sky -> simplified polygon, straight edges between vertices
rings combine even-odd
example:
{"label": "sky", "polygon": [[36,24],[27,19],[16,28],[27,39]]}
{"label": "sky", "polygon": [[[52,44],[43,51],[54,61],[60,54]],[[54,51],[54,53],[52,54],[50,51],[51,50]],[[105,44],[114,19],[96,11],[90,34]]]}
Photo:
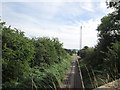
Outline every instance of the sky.
{"label": "sky", "polygon": [[98,40],[97,33],[97,26],[101,23],[100,20],[103,16],[105,16],[109,13],[113,11],[114,10],[109,9],[108,10],[105,2],[106,0],[60,0],[36,0],[37,1],[31,0],[5,0],[0,3],[0,14],[2,17],[2,21],[4,21],[8,24],[6,25],[10,25],[13,27],[25,32],[25,36],[30,37],[28,38],[37,37],[51,37],[49,38],[55,37],[59,38],[60,42],[63,43],[63,47],[69,49],[79,49],[80,47],[80,28],[82,25],[82,48],[85,46],[93,47],[97,44]]}

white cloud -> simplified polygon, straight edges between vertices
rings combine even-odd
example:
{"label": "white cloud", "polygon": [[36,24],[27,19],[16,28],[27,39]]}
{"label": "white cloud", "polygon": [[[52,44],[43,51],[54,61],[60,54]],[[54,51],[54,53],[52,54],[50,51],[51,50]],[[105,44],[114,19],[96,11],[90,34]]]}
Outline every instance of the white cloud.
{"label": "white cloud", "polygon": [[[75,6],[76,4],[70,3],[62,3],[44,3],[41,5],[34,3],[26,3],[22,4],[26,7],[21,7],[24,9],[22,10],[27,10],[27,12],[30,12],[31,10],[31,14],[18,12],[15,11],[14,8],[10,8],[9,6],[5,6],[4,9],[5,9],[4,16],[5,21],[7,21],[7,24],[22,30],[24,31],[26,36],[31,37],[39,37],[46,36],[53,37],[57,37],[61,40],[60,41],[64,43],[64,47],[67,48],[75,48],[79,49],[80,39],[80,28],[81,24],[83,28],[82,31],[82,47],[86,46],[86,45],[91,47],[92,46],[96,45],[97,37],[97,33],[96,29],[98,24],[100,23],[100,18],[105,15],[103,15],[98,18],[99,19],[93,18],[85,20],[81,20],[81,18],[79,18],[75,19],[74,17],[83,15],[83,13],[88,14],[89,17],[89,14],[84,11],[80,9],[81,7],[85,9],[83,10],[87,10],[94,13],[93,14],[97,16],[100,14],[94,12],[94,7],[95,8],[92,2],[92,0],[88,0],[86,1],[91,3],[77,4],[77,5],[79,6]],[[102,11],[97,11],[99,12],[103,12],[102,10],[104,9],[104,13],[106,13],[105,10],[105,5],[101,4],[98,9]],[[63,24],[66,22],[73,22],[70,24]],[[59,17],[56,18],[57,14]],[[33,15],[34,13],[35,15],[35,16]],[[66,19],[69,18],[69,20]],[[9,12],[9,16],[8,14]],[[85,18],[87,18],[86,16]],[[28,8],[30,9],[27,9]],[[41,18],[38,18],[39,17]],[[61,20],[62,19],[64,20]]]}
{"label": "white cloud", "polygon": [[100,10],[103,10],[101,11],[107,14],[110,13],[114,11],[114,9],[108,8],[107,9],[108,5],[107,7],[106,2],[100,2]]}
{"label": "white cloud", "polygon": [[57,3],[62,2],[101,2],[102,1],[103,2],[107,0],[2,0],[2,2],[59,2]]}
{"label": "white cloud", "polygon": [[90,2],[84,2],[80,3],[82,8],[89,11],[94,12],[93,3],[91,0],[88,1]]}
{"label": "white cloud", "polygon": [[[40,2],[36,3],[36,2],[33,2],[28,4],[28,3],[24,3],[23,5],[26,6],[27,8],[32,8],[33,9],[34,8],[34,10],[35,10],[33,13],[35,13],[38,14],[38,16],[44,17],[42,17],[47,19],[52,19],[54,16],[59,11],[60,7],[62,7],[63,3],[61,2],[60,3],[45,3],[45,2],[41,2],[41,3]],[[35,11],[37,11],[36,13]],[[39,14],[38,14],[39,13]]]}
{"label": "white cloud", "polygon": [[2,3],[0,1],[0,16],[2,16]]}
{"label": "white cloud", "polygon": [[65,47],[69,47],[69,45],[73,45],[72,48],[78,47],[76,48],[80,49],[79,48],[80,43],[79,45],[80,41],[80,27],[82,23],[82,47],[86,46],[90,46],[91,47],[97,44],[97,31],[96,30],[99,23],[100,25],[100,19],[96,19],[96,20],[91,19],[87,21],[80,21],[79,24],[78,22],[76,26],[67,26],[67,28],[63,27],[63,31],[65,28],[65,30],[68,34],[69,35],[68,40],[69,43],[64,42]]}
{"label": "white cloud", "polygon": [[81,22],[82,22],[83,27],[82,32],[82,47],[86,46],[90,46],[91,47],[95,45],[96,45],[97,41],[96,43],[97,39],[97,32],[96,30],[97,26],[100,22],[100,20],[96,19],[97,20],[92,20],[92,19],[87,21],[85,22],[86,21],[81,21],[79,22],[75,24],[77,25],[70,26],[72,25],[67,25],[61,26],[61,24],[58,28],[59,30],[42,29],[40,27],[36,27],[28,24],[27,25],[24,21],[21,27],[20,26],[19,24],[15,24],[11,25],[14,27],[18,27],[18,29],[20,29],[24,31],[26,36],[29,37],[41,37],[45,36],[52,37],[58,37],[60,41],[64,43],[65,44],[63,44],[65,48],[70,48],[74,49],[75,48],[79,49],[80,41],[80,30]]}
{"label": "white cloud", "polygon": [[100,25],[100,19],[92,20],[93,19],[89,20],[87,23],[86,21],[84,25],[86,25],[83,29],[83,45],[88,45],[92,46],[97,44],[97,31],[96,30],[99,23]]}

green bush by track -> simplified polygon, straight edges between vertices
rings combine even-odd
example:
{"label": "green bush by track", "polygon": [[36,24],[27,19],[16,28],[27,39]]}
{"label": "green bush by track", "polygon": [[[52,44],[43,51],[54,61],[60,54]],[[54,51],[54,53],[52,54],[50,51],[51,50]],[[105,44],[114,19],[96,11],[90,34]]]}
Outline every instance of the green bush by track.
{"label": "green bush by track", "polygon": [[2,71],[3,69],[2,74],[2,87],[5,88],[16,88],[24,89],[31,88],[35,89],[40,88],[45,88],[54,89],[58,88],[61,83],[61,81],[63,78],[68,68],[70,67],[71,57],[63,48],[62,45],[58,39],[58,38],[52,38],[45,37],[33,38],[31,39],[27,37],[25,37],[24,32],[20,32],[22,31],[16,29],[12,29],[11,27],[4,26],[5,23],[2,22],[0,23],[2,34]]}

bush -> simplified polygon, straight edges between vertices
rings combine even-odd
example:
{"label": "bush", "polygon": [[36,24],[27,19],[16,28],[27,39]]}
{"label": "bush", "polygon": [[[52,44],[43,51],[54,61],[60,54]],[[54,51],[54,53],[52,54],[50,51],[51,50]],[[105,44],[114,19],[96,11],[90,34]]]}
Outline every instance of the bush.
{"label": "bush", "polygon": [[22,89],[29,88],[49,88],[54,89],[58,87],[61,82],[62,79],[67,70],[70,65],[71,59],[69,55],[67,53],[63,48],[62,45],[57,38],[55,38],[51,39],[47,37],[36,38],[30,39],[24,36],[24,32],[20,32],[22,31],[16,29],[12,29],[9,25],[9,27],[4,26],[5,23],[0,23],[1,27],[2,35],[2,56],[3,54],[2,63],[2,76],[3,80],[2,84],[3,88],[18,88]]}
{"label": "bush", "polygon": [[3,87],[6,86],[6,82],[9,83],[13,84],[8,86],[14,87],[14,85],[17,85],[13,82],[18,82],[24,77],[24,73],[27,72],[29,72],[30,67],[29,66],[29,62],[31,62],[31,61],[34,57],[34,45],[32,44],[30,39],[25,37],[23,32],[20,31],[16,29],[12,29],[9,27],[5,27],[5,25],[2,29],[2,71],[3,69],[2,73],[3,73],[2,75],[3,79],[2,83],[3,81]]}
{"label": "bush", "polygon": [[108,73],[109,70],[109,74],[114,80],[120,77],[120,67],[119,69],[120,63],[120,42],[115,42],[117,43],[113,43],[112,45],[113,46],[108,48],[108,52],[106,54],[107,57],[104,59],[104,64],[105,68],[108,68],[106,69]]}

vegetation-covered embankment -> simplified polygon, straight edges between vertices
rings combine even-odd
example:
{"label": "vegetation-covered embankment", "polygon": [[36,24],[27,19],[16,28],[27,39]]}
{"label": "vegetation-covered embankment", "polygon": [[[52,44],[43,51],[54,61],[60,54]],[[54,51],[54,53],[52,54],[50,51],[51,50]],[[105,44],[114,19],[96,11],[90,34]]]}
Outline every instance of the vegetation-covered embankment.
{"label": "vegetation-covered embankment", "polygon": [[61,82],[62,79],[67,70],[70,65],[71,60],[71,56],[62,48],[62,45],[57,38],[53,38],[51,39],[47,37],[32,38],[32,39],[25,37],[24,33],[19,30],[15,29],[13,29],[9,26],[10,27],[5,26],[5,23],[1,21],[0,26],[1,27],[0,29],[2,32],[1,37],[2,35],[2,87],[5,88],[49,88],[54,89],[58,87]]}
{"label": "vegetation-covered embankment", "polygon": [[[115,11],[109,14],[101,19],[101,24],[97,27],[98,35],[98,44],[93,48],[85,47],[81,50],[80,50],[78,54],[80,54],[81,58],[80,63],[81,63],[80,67],[81,66],[84,82],[86,88],[95,88],[101,85],[107,84],[107,83],[115,80],[120,78],[120,21],[119,23],[120,17],[120,7],[119,2],[115,1],[117,2],[109,2],[108,6],[114,8]],[[89,82],[91,83],[88,83]]]}

